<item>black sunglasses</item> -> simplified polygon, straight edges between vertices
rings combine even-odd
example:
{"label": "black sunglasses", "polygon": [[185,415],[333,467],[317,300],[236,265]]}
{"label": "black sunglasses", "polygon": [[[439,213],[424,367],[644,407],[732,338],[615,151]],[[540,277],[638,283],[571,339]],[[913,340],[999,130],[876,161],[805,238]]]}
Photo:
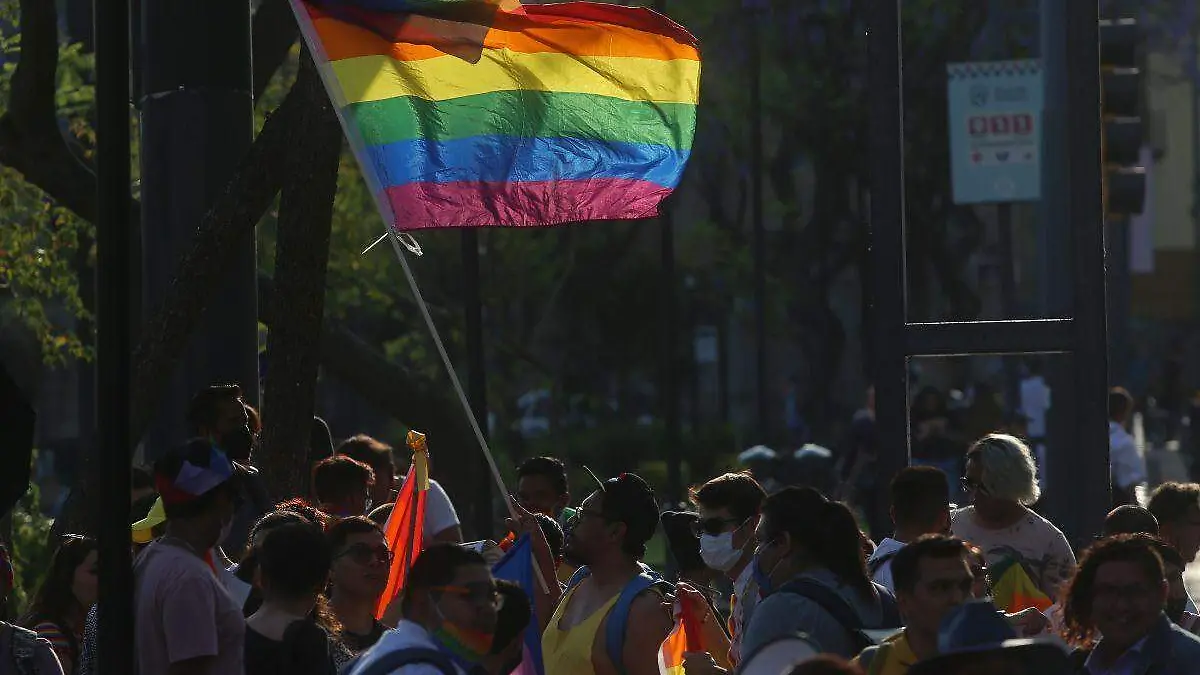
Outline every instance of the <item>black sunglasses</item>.
{"label": "black sunglasses", "polygon": [[746,522],[731,518],[724,518],[715,517],[696,521],[690,525],[694,535],[698,536],[706,534],[712,536],[716,536],[724,533],[725,529],[728,525],[735,525],[740,526]]}

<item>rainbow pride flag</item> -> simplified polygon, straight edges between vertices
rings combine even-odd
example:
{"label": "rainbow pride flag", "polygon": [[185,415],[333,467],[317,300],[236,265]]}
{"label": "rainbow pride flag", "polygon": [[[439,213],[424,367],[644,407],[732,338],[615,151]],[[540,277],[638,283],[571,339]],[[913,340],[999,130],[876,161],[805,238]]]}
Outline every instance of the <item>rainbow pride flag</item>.
{"label": "rainbow pride flag", "polygon": [[587,2],[523,6],[513,0],[291,0],[304,34],[383,216],[398,231],[443,227],[542,226],[599,219],[634,219],[656,216],[661,203],[679,183],[691,151],[699,92],[700,62],[695,38],[671,20],[650,10]]}

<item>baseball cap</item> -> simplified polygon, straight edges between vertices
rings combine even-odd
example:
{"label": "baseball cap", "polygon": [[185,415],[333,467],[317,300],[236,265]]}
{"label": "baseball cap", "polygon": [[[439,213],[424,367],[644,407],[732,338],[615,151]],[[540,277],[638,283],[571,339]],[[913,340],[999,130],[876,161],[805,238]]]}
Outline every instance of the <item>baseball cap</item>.
{"label": "baseball cap", "polygon": [[153,529],[165,523],[167,519],[162,497],[160,496],[155,500],[146,516],[131,525],[132,543],[142,544],[149,543],[153,538]]}
{"label": "baseball cap", "polygon": [[612,521],[625,523],[627,530],[627,537],[632,541],[644,543],[653,537],[659,522],[659,509],[652,489],[648,483],[638,475],[631,473],[623,473],[602,482],[588,469],[589,474],[597,481],[599,490],[603,493],[602,512]]}
{"label": "baseball cap", "polygon": [[239,471],[239,466],[211,441],[200,437],[189,441],[175,451],[157,461],[154,468],[156,490],[159,494],[164,507],[191,502],[219,486],[231,481]]}
{"label": "baseball cap", "polygon": [[941,623],[938,635],[938,653],[950,653],[979,647],[996,645],[1017,637],[1014,630],[1005,619],[1003,614],[997,610],[990,600],[971,600],[950,611]]}

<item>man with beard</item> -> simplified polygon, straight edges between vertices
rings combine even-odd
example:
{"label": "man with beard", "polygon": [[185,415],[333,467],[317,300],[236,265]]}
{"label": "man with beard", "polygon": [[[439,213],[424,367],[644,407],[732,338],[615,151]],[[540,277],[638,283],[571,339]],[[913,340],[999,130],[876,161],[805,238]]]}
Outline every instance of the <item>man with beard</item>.
{"label": "man with beard", "polygon": [[242,391],[237,384],[222,384],[206,387],[194,396],[188,408],[187,419],[193,437],[206,438],[221,449],[231,461],[238,463],[246,471],[241,477],[242,498],[229,533],[220,544],[220,554],[227,554],[236,559],[240,558],[246,545],[250,529],[257,520],[271,510],[272,504],[261,475],[252,465],[252,456],[256,440],[250,426],[250,410],[242,397]]}
{"label": "man with beard", "polygon": [[658,509],[651,488],[642,478],[628,472],[604,482],[587,498],[567,524],[564,556],[580,566],[543,634],[543,655],[546,675],[658,675],[657,650],[672,628],[672,618],[662,596],[657,575],[639,561],[658,524]]}

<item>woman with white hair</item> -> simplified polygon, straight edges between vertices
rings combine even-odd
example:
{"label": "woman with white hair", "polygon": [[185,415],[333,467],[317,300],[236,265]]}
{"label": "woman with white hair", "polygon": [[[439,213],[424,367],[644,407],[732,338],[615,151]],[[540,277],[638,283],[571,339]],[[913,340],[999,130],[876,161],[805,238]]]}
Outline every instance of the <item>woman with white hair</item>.
{"label": "woman with white hair", "polygon": [[[951,529],[953,534],[976,545],[983,551],[993,583],[1008,572],[1024,572],[1034,587],[1015,593],[1026,606],[1035,606],[1044,610],[1059,595],[1060,587],[1074,575],[1075,557],[1063,533],[1053,524],[1028,508],[1040,498],[1035,462],[1028,447],[1020,440],[1010,435],[990,434],[976,442],[967,453],[962,488],[971,505],[954,511],[951,516]],[[1007,611],[1017,611],[1026,607],[1003,607]],[[996,601],[1001,600],[998,588]],[[1040,596],[1034,601],[1029,596]]]}

